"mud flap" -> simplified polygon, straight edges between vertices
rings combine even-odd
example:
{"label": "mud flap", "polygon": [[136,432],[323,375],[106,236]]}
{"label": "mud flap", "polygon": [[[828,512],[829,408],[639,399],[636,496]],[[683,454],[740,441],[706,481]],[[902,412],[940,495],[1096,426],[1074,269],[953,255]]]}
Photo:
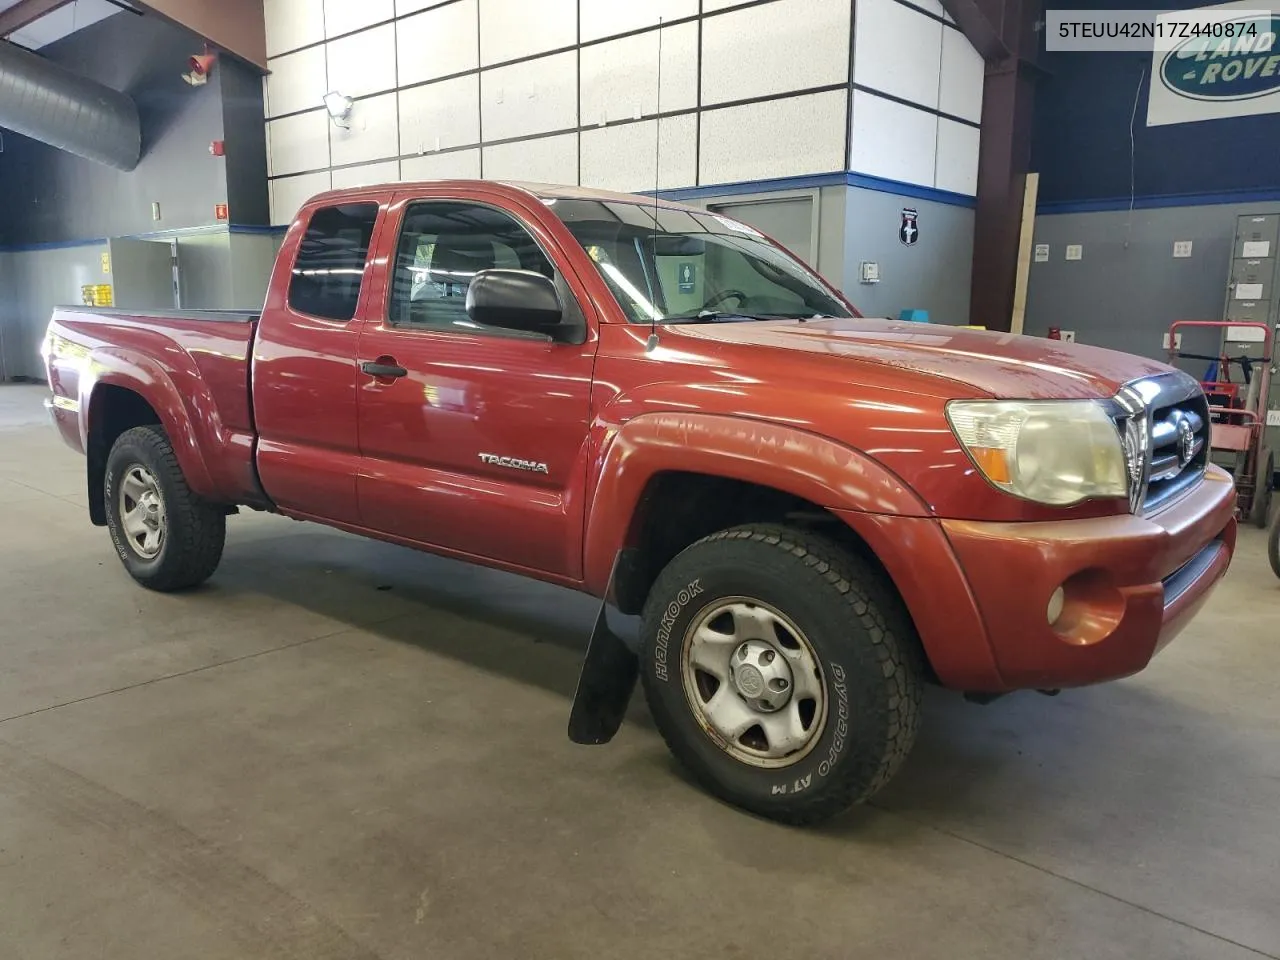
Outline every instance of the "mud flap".
{"label": "mud flap", "polygon": [[607,614],[619,561],[616,557],[606,594],[602,601],[581,670],[569,718],[568,735],[572,742],[591,745],[607,743],[615,736],[623,720],[638,677],[639,662],[637,656],[609,626]]}

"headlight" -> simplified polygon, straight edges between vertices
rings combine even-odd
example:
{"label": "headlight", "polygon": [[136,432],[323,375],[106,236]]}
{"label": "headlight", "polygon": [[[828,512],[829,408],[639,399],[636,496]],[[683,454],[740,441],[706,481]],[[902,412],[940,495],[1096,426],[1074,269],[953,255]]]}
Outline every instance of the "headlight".
{"label": "headlight", "polygon": [[982,475],[992,484],[1019,497],[1048,505],[1069,506],[1090,498],[1123,498],[1128,496],[1128,474],[1122,440],[1113,421],[1101,404],[1091,401],[951,401],[945,410],[952,430]]}

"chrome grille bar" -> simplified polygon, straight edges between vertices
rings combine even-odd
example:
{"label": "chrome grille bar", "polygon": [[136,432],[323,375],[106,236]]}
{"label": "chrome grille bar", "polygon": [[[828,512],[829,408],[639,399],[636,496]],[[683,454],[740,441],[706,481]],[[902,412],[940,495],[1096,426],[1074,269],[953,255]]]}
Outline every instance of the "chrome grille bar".
{"label": "chrome grille bar", "polygon": [[1186,491],[1200,479],[1208,462],[1209,436],[1208,406],[1198,381],[1179,371],[1126,384],[1115,399],[1122,412],[1117,423],[1124,441],[1131,482],[1130,508],[1136,513],[1150,512]]}

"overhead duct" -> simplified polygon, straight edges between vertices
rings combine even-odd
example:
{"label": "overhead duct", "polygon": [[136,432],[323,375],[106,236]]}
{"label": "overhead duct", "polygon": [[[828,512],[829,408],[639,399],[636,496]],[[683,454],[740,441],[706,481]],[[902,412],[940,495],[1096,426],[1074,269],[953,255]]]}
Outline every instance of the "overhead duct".
{"label": "overhead duct", "polygon": [[141,157],[141,134],[139,116],[135,103],[125,94],[78,75],[8,42],[0,41],[0,126],[84,158],[126,171],[133,170]]}

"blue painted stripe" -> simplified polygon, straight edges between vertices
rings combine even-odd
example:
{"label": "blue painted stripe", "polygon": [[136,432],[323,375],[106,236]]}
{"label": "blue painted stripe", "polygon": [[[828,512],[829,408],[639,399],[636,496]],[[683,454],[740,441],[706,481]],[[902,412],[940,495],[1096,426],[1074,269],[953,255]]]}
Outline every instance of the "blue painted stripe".
{"label": "blue painted stripe", "polygon": [[[1251,189],[1210,193],[1138,196],[1132,200],[1133,209],[1150,209],[1246,203],[1261,203],[1280,202],[1280,189]],[[1130,197],[1114,197],[1077,201],[1048,201],[1037,204],[1037,215],[1116,211],[1127,211],[1130,207]]]}
{"label": "blue painted stripe", "polygon": [[0,245],[0,253],[13,252],[30,252],[74,248],[86,246],[104,246],[108,243],[106,239],[89,239],[91,240],[58,241],[26,244]]}
{"label": "blue painted stripe", "polygon": [[[224,233],[245,234],[273,234],[286,232],[287,227],[281,227],[247,224],[213,224],[145,233],[126,235],[121,239],[164,240],[194,236],[215,235]],[[55,241],[22,244],[0,245],[0,252],[29,252],[105,245],[109,242],[105,237],[79,240]]]}
{"label": "blue painted stripe", "polygon": [[[833,172],[829,173],[700,186],[658,191],[658,195],[664,199],[679,201],[737,195],[745,193],[762,193],[830,186],[850,186],[917,199],[972,208],[977,201],[974,197],[949,191],[853,172]],[[642,191],[643,195],[653,195],[654,191]]]}
{"label": "blue painted stripe", "polygon": [[[681,201],[747,193],[759,193],[842,185],[845,181],[845,174],[841,172],[808,175],[679,188],[657,191],[661,198],[676,201]],[[655,191],[636,191],[641,195],[653,195]]]}
{"label": "blue painted stripe", "polygon": [[976,207],[976,197],[964,194],[933,188],[852,172],[847,175],[846,183],[851,186],[923,200],[969,208]]}

